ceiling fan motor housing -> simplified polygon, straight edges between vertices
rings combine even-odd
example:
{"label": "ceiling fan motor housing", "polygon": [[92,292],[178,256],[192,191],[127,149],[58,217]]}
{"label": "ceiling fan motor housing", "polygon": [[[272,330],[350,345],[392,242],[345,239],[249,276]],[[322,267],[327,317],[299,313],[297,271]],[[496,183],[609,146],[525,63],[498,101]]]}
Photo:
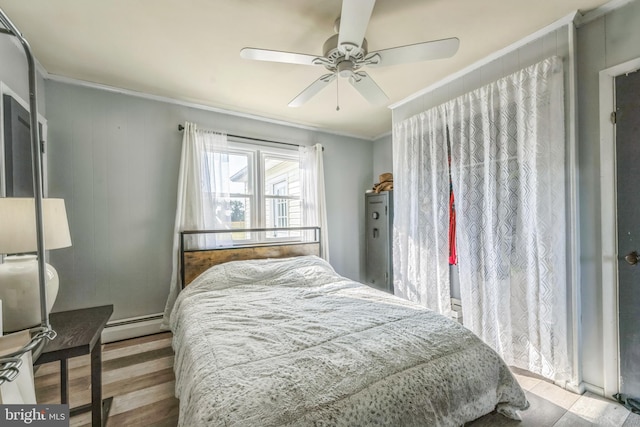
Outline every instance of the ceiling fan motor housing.
{"label": "ceiling fan motor housing", "polygon": [[[324,57],[332,63],[324,66],[330,71],[335,72],[341,72],[340,64],[344,64],[342,68],[350,66],[349,72],[346,76],[350,75],[350,71],[356,70],[362,66],[359,62],[363,61],[367,53],[367,40],[364,38],[360,47],[353,45],[349,51],[349,58],[339,49],[338,44],[339,34],[335,34],[325,41],[323,48]],[[344,77],[346,75],[339,74]]]}

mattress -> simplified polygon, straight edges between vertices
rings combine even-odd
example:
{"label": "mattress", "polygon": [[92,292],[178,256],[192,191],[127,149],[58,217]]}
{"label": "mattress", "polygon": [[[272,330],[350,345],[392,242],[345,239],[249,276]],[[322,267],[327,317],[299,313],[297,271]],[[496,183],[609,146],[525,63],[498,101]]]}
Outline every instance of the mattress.
{"label": "mattress", "polygon": [[180,400],[179,426],[459,426],[494,410],[510,418],[519,419],[518,411],[529,407],[524,393],[501,358],[470,331],[454,321],[418,305],[340,276],[323,260],[314,256],[230,262],[208,269],[180,293],[170,317],[175,355],[176,395]]}

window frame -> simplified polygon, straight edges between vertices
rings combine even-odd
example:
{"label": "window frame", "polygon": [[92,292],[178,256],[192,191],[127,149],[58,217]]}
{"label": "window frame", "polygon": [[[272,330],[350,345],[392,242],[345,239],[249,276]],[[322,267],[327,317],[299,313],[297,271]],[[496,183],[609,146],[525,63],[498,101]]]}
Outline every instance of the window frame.
{"label": "window frame", "polygon": [[[300,157],[297,149],[286,149],[263,145],[247,143],[240,140],[228,138],[228,154],[246,155],[248,159],[247,166],[247,180],[249,193],[229,193],[229,198],[248,198],[251,209],[249,219],[250,229],[271,228],[267,224],[267,199],[273,199],[287,200],[287,215],[290,215],[290,200],[298,200],[302,209],[302,194],[291,196],[287,191],[287,195],[268,195],[266,191],[266,172],[265,167],[267,159],[276,159],[286,161],[293,161],[300,165]],[[269,236],[265,233],[251,233],[251,237],[247,239],[233,239],[232,246],[244,246],[262,242],[267,243],[280,243],[301,241],[303,236]],[[287,217],[289,224],[291,219]]]}

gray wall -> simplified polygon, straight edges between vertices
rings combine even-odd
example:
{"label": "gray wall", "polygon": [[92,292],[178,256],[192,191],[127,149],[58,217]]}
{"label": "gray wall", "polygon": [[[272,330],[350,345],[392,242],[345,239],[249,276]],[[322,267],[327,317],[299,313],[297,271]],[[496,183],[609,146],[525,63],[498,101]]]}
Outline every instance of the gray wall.
{"label": "gray wall", "polygon": [[382,173],[391,172],[393,171],[392,151],[392,135],[390,133],[373,141],[373,182],[375,183],[379,182],[379,177]]}
{"label": "gray wall", "polygon": [[51,262],[59,271],[61,284],[55,311],[101,304],[114,303],[114,319],[162,312],[166,298],[171,268],[171,253],[182,134],[177,129],[177,125],[188,119],[201,127],[235,134],[307,145],[321,143],[325,148],[324,157],[331,263],[340,274],[359,281],[363,267],[364,213],[363,191],[369,187],[372,174],[373,150],[372,142],[280,125],[107,91],[48,80],[46,84],[49,127],[49,191],[66,199],[73,247],[52,252]]}
{"label": "gray wall", "polygon": [[600,206],[601,202],[600,179],[599,71],[640,57],[640,1],[635,1],[579,28],[577,32],[578,97],[579,103],[578,119],[579,185],[580,211],[582,326],[583,336],[583,377],[586,382],[601,387],[603,386],[602,327],[603,323],[602,304],[602,288],[611,284],[603,284],[601,266],[602,254]]}

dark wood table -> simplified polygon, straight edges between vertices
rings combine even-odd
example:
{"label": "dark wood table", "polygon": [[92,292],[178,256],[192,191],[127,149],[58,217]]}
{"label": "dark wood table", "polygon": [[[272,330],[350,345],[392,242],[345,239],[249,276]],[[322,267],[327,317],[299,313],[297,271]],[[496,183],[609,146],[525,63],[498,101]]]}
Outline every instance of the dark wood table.
{"label": "dark wood table", "polygon": [[42,352],[34,364],[39,365],[55,361],[60,361],[60,386],[61,404],[69,404],[68,379],[68,358],[91,354],[91,404],[70,409],[70,416],[92,410],[92,427],[102,427],[106,420],[111,404],[112,398],[102,401],[102,369],[101,334],[106,324],[113,312],[113,305],[103,306],[53,313],[49,317],[51,327],[57,334],[56,338],[46,344]]}

